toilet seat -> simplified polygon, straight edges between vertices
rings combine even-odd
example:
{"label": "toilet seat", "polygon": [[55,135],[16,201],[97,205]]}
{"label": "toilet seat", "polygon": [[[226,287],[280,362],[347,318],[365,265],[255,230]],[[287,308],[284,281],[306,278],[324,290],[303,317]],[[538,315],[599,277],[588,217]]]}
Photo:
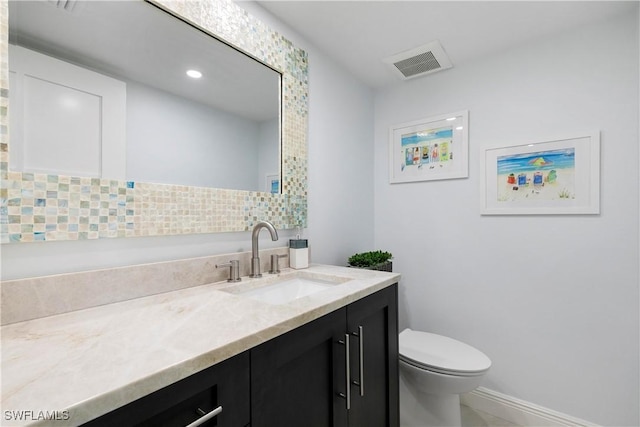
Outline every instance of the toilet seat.
{"label": "toilet seat", "polygon": [[418,368],[447,375],[464,376],[477,376],[482,375],[491,367],[491,360],[482,352],[466,344],[448,337],[426,332],[406,329],[399,334],[399,360]]}

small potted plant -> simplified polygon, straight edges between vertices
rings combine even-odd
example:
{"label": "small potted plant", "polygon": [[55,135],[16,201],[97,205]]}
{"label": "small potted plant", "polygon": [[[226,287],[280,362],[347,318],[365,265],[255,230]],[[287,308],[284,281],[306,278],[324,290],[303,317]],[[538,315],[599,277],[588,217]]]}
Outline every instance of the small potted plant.
{"label": "small potted plant", "polygon": [[360,268],[383,271],[392,271],[392,254],[389,252],[377,250],[378,251],[373,251],[357,253],[348,258],[348,262],[350,267]]}

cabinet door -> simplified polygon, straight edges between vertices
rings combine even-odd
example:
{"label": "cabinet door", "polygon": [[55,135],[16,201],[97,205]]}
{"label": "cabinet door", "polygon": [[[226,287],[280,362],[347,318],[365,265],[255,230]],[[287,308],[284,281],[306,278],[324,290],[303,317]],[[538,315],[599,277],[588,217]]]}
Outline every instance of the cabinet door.
{"label": "cabinet door", "polygon": [[250,420],[250,395],[249,391],[250,379],[249,353],[245,352],[211,367],[111,412],[88,423],[83,426],[150,426],[183,427],[221,407],[221,412],[201,426],[236,427],[246,426]]}
{"label": "cabinet door", "polygon": [[398,331],[397,308],[397,284],[355,302],[347,307],[347,321],[350,337],[351,393],[351,408],[349,412],[349,427],[397,427],[399,423],[398,376]]}
{"label": "cabinet door", "polygon": [[251,427],[294,427],[298,426],[311,427],[346,427],[347,423],[346,400],[337,395],[346,391],[346,354],[345,337],[346,309],[342,308],[263,344],[251,350],[252,380],[251,384],[252,404]]}

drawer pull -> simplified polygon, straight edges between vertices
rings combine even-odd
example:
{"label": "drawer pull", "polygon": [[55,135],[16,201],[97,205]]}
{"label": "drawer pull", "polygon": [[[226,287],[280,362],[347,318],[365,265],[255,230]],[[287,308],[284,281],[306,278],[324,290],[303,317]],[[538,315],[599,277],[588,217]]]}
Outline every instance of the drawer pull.
{"label": "drawer pull", "polygon": [[341,344],[345,345],[345,357],[346,373],[345,371],[346,379],[346,393],[339,393],[339,397],[345,398],[346,402],[346,409],[350,411],[351,402],[350,381],[351,383],[350,374],[350,361],[349,359],[350,355],[349,334],[347,333],[344,341],[337,341]]}
{"label": "drawer pull", "polygon": [[187,425],[186,427],[197,427],[210,420],[222,412],[222,406],[220,406],[208,413],[204,413],[203,409],[198,408],[197,411],[200,414],[204,414],[202,417]]}

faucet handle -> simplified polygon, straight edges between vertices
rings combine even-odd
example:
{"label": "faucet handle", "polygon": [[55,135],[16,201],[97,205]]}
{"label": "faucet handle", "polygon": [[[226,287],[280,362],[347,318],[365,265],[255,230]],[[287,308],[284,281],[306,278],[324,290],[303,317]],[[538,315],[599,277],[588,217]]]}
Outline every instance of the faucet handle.
{"label": "faucet handle", "polygon": [[286,254],[279,255],[277,254],[272,254],[271,257],[271,267],[269,273],[272,274],[276,274],[280,273],[279,266],[279,259],[288,257],[288,255]]}
{"label": "faucet handle", "polygon": [[229,274],[229,278],[226,280],[229,282],[237,282],[241,281],[239,269],[239,260],[230,260],[229,262],[222,264],[218,264],[217,263],[216,268],[230,267]]}

